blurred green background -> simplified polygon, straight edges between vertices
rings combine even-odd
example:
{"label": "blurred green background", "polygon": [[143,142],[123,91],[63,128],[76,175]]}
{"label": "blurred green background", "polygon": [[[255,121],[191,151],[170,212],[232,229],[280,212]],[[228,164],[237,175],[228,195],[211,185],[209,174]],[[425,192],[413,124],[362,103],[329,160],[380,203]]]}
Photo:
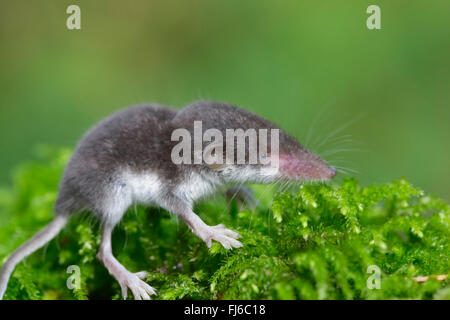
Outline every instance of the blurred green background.
{"label": "blurred green background", "polygon": [[[133,104],[152,101],[179,107],[199,99],[223,100],[246,108],[274,121],[333,163],[359,172],[350,173],[365,184],[383,182],[406,176],[416,186],[450,200],[450,125],[450,1],[262,1],[212,0],[176,1],[49,0],[45,1],[3,0],[0,13],[0,186],[10,183],[11,169],[18,163],[31,159],[35,146],[39,144],[74,146],[86,129],[113,111]],[[70,31],[66,29],[66,7],[72,4],[81,6],[82,29]],[[381,6],[381,30],[368,30],[366,9],[371,3]]]}

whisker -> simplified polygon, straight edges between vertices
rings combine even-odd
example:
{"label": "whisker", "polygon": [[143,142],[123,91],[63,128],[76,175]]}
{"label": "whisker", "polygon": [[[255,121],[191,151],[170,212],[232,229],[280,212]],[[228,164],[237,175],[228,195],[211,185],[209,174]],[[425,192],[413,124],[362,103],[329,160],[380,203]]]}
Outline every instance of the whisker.
{"label": "whisker", "polygon": [[[335,130],[330,133],[315,149],[319,149],[322,146],[329,141],[330,137],[331,138],[354,123],[357,121],[359,121],[364,115],[362,114],[358,116],[345,123],[341,126]],[[315,142],[316,144],[317,142],[317,138]]]}
{"label": "whisker", "polygon": [[314,118],[308,130],[307,135],[305,139],[305,145],[308,145],[310,141],[312,134],[318,121],[329,107],[335,102],[336,99],[333,99],[334,101],[331,101],[325,105],[322,109]]}
{"label": "whisker", "polygon": [[341,148],[339,149],[332,149],[321,153],[321,156],[327,156],[339,153],[346,152],[363,152],[368,151],[363,149],[349,148]]}
{"label": "whisker", "polygon": [[359,172],[358,171],[347,167],[335,166],[334,166],[338,171],[342,172],[347,171],[352,173],[359,174]]}

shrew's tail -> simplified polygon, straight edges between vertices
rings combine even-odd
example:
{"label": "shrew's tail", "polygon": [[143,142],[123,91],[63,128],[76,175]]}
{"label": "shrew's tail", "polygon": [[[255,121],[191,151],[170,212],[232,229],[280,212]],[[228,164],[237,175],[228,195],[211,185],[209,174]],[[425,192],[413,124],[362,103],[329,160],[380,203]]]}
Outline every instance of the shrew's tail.
{"label": "shrew's tail", "polygon": [[16,250],[12,254],[3,266],[0,272],[0,299],[1,301],[6,290],[9,279],[16,265],[28,256],[42,247],[48,242],[58,235],[67,223],[69,219],[69,215],[58,214],[46,227],[35,235]]}

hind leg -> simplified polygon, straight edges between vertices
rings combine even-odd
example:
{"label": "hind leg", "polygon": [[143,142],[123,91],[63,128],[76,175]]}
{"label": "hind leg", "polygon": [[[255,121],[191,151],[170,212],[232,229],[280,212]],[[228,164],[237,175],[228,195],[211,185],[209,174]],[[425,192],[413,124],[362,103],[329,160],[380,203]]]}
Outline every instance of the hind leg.
{"label": "hind leg", "polygon": [[102,238],[99,251],[97,257],[105,266],[109,272],[119,283],[121,287],[123,300],[126,300],[129,288],[130,289],[136,300],[150,300],[150,295],[156,294],[156,290],[142,280],[147,276],[145,272],[132,273],[125,268],[112,254],[111,235],[114,227],[110,225],[105,225],[103,228]]}
{"label": "hind leg", "polygon": [[254,196],[253,190],[245,186],[238,186],[232,187],[227,190],[225,194],[229,206],[234,199],[238,205],[238,209],[241,210],[245,207],[253,211],[259,204],[258,200]]}

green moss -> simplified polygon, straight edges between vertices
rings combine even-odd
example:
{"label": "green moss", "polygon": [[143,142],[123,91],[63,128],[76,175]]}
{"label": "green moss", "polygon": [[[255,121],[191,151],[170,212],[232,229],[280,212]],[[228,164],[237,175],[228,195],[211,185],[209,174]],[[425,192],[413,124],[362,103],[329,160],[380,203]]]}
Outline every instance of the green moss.
{"label": "green moss", "polygon": [[[131,271],[149,271],[148,281],[159,291],[155,299],[435,299],[449,299],[449,279],[441,281],[434,279],[421,283],[414,281],[416,276],[449,274],[450,208],[448,204],[415,188],[404,180],[362,188],[354,179],[348,179],[339,184],[309,184],[300,186],[296,191],[284,192],[275,195],[261,187],[255,187],[263,207],[253,212],[247,211],[238,212],[235,206],[227,207],[223,199],[218,198],[198,205],[196,211],[209,224],[223,223],[242,234],[243,248],[227,251],[215,242],[210,250],[181,222],[164,210],[139,207],[131,209],[113,235],[113,246],[117,258]],[[37,252],[17,267],[11,279],[5,299],[120,299],[120,287],[94,257],[100,241],[98,223],[86,216],[74,218],[63,232],[44,249]],[[15,172],[13,186],[0,191],[0,261],[4,261],[12,251],[51,220],[53,204],[64,165],[70,156],[70,149],[56,150],[41,148],[39,153],[42,160],[19,166]],[[66,271],[69,265],[78,265],[81,271],[81,287],[74,291],[67,289],[66,282],[69,275]],[[371,275],[370,265],[380,271],[380,289],[368,289]]]}

